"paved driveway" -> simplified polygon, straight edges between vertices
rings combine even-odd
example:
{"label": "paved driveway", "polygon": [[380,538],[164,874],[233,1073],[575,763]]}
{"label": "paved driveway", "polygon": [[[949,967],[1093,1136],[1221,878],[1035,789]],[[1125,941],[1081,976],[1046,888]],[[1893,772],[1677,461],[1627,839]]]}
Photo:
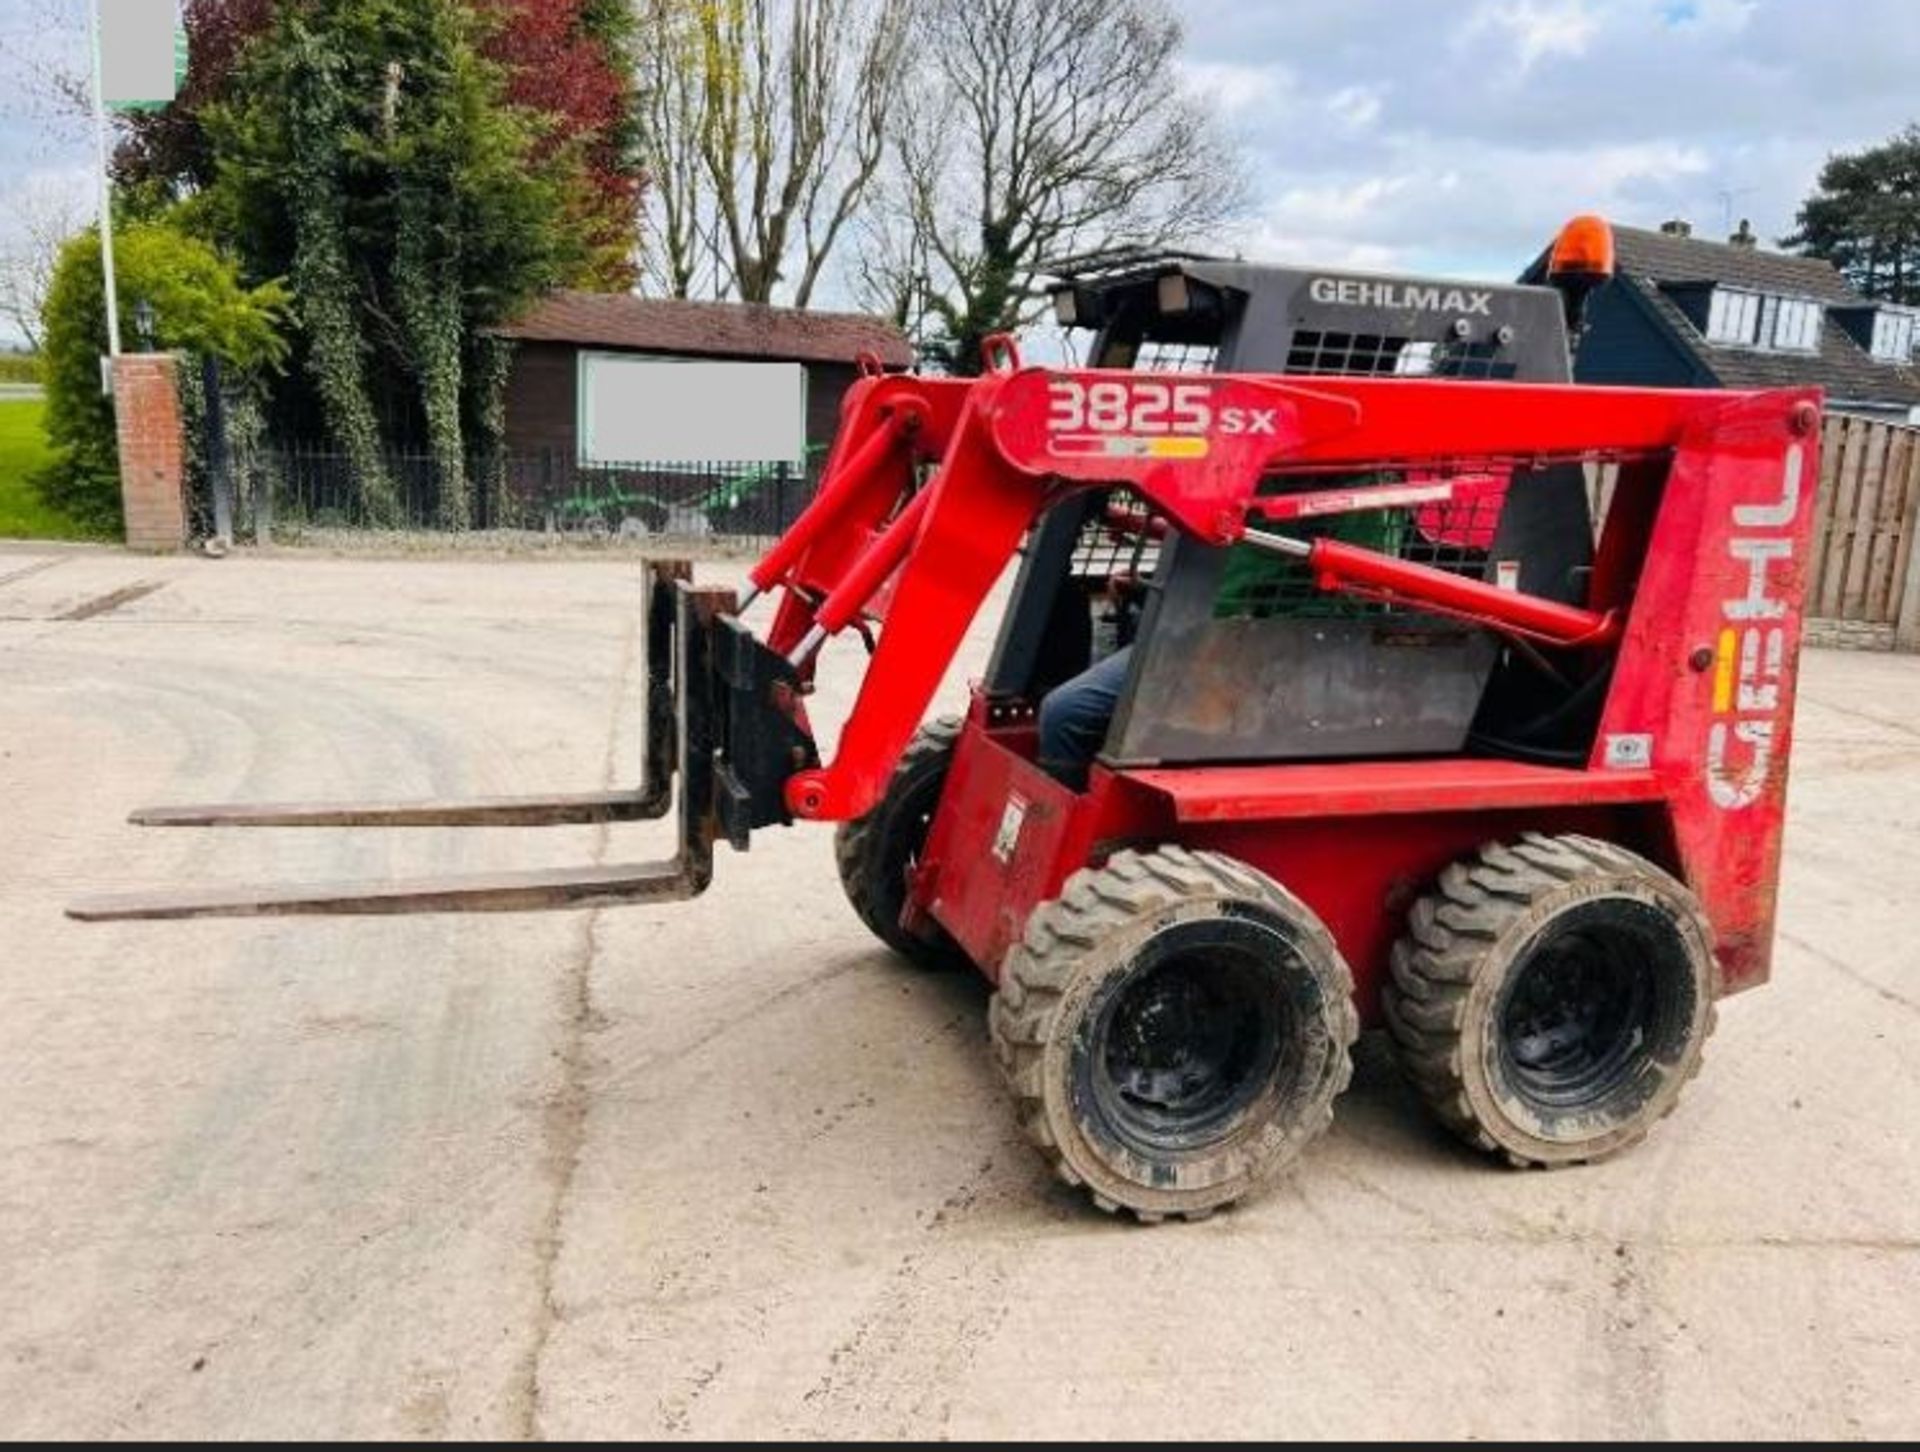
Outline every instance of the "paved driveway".
{"label": "paved driveway", "polygon": [[[70,894],[132,883],[454,870],[655,855],[660,826],[519,833],[139,833],[121,820],[140,801],[582,789],[629,778],[638,767],[637,570],[631,563],[168,561],[90,552],[0,555],[0,1426],[13,1436],[868,1435],[1912,1435],[1920,1413],[1920,979],[1912,903],[1920,846],[1920,659],[1814,653],[1806,671],[1777,982],[1727,1006],[1702,1079],[1650,1143],[1618,1163],[1553,1175],[1495,1171],[1428,1126],[1379,1043],[1367,1043],[1334,1129],[1289,1181],[1211,1223],[1143,1229],[1096,1216],[1051,1181],[1014,1133],[984,1052],[984,996],[968,979],[915,977],[872,944],[838,894],[824,829],[765,833],[696,904],[548,916],[75,925],[58,912]],[[857,645],[829,655],[822,709],[842,709],[862,659]]]}

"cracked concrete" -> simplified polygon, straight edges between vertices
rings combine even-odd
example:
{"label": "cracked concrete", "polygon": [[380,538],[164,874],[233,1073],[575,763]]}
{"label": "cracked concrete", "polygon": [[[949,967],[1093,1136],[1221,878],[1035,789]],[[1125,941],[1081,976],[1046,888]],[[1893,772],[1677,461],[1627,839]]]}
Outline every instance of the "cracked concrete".
{"label": "cracked concrete", "polygon": [[[968,979],[907,973],[869,940],[837,893],[827,831],[765,832],[700,901],[577,915],[79,926],[58,915],[68,896],[124,884],[469,870],[658,855],[663,825],[464,833],[136,832],[123,818],[139,802],[578,790],[638,773],[635,563],[143,559],[97,550],[0,557],[0,1423],[12,1436],[703,1436],[1902,1436],[1920,1422],[1920,1040],[1910,904],[1920,825],[1920,660],[1818,651],[1806,663],[1776,983],[1727,1004],[1702,1077],[1648,1145],[1616,1163],[1550,1176],[1492,1170],[1427,1125],[1380,1043],[1368,1040],[1332,1132],[1290,1180],[1209,1224],[1141,1230],[1092,1215],[1050,1179],[1012,1130],[983,1046],[984,994]],[[859,673],[858,645],[830,653],[816,710],[837,722]],[[147,581],[166,585],[80,623],[57,617]],[[988,644],[978,629],[943,693],[953,702]]]}
{"label": "cracked concrete", "polygon": [[[576,913],[580,946],[567,964],[561,987],[562,1000],[559,1081],[545,1109],[543,1166],[552,1190],[535,1242],[538,1308],[528,1340],[520,1385],[515,1391],[516,1435],[522,1440],[542,1440],[540,1372],[548,1341],[561,1315],[554,1298],[554,1273],[560,1256],[570,1195],[585,1140],[589,1105],[588,1036],[593,1027],[593,979],[598,956],[601,909]],[[623,746],[630,723],[625,706],[644,685],[634,680],[643,617],[634,612],[628,620],[608,710],[609,724],[600,780],[601,788],[612,790],[625,782]],[[604,864],[612,832],[604,824],[594,829],[593,865]]]}

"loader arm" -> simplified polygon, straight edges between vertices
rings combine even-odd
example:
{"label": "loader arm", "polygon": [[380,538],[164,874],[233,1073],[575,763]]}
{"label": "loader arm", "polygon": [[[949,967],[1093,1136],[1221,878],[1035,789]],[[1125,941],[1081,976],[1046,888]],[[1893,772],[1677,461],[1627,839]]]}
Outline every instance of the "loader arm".
{"label": "loader arm", "polygon": [[[801,632],[790,659],[806,665],[823,640],[852,624],[884,582],[893,587],[880,638],[831,764],[794,774],[784,793],[795,818],[839,821],[858,817],[874,807],[981,605],[1039,514],[1076,489],[1127,486],[1184,531],[1218,546],[1246,541],[1306,558],[1319,588],[1431,608],[1516,637],[1563,645],[1604,645],[1618,632],[1619,618],[1464,580],[1459,575],[1325,540],[1313,545],[1248,529],[1248,514],[1293,517],[1281,501],[1258,498],[1260,479],[1277,467],[1355,468],[1393,458],[1549,457],[1605,447],[1626,457],[1675,448],[1699,419],[1699,402],[1688,395],[1631,390],[1578,390],[1558,386],[1284,379],[1215,374],[1181,379],[1118,371],[1014,368],[972,381],[952,426],[929,431],[944,447],[934,481],[905,501],[859,554],[836,556],[837,572],[809,568],[805,554],[792,562],[789,585],[803,578],[827,590],[795,589],[782,610],[777,645]],[[1338,489],[1345,506],[1395,503],[1395,484]],[[821,520],[818,539],[839,542],[855,531]]]}

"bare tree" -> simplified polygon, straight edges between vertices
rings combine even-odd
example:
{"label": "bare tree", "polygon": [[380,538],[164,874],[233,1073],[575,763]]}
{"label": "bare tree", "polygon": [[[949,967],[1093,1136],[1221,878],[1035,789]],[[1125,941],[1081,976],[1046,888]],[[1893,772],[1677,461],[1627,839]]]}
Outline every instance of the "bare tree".
{"label": "bare tree", "polygon": [[722,237],[714,188],[708,183],[702,149],[706,95],[702,25],[696,9],[681,0],[640,0],[644,41],[636,96],[647,153],[648,177],[640,258],[643,287],[652,292],[683,298],[703,294],[724,298],[733,291],[733,275]]}
{"label": "bare tree", "polygon": [[651,172],[647,274],[652,283],[679,297],[703,290],[762,304],[785,292],[796,306],[808,306],[835,248],[880,168],[905,58],[910,15],[921,0],[713,0],[693,8],[667,0],[644,0],[650,53],[641,84]]}
{"label": "bare tree", "polygon": [[41,345],[41,312],[64,243],[94,219],[94,208],[83,174],[42,173],[31,175],[9,192],[3,201],[7,216],[0,223],[0,319],[11,325],[35,352]]}
{"label": "bare tree", "polygon": [[41,341],[41,309],[63,242],[95,219],[96,205],[84,166],[91,158],[91,87],[84,15],[64,0],[8,0],[8,13],[0,25],[0,127],[7,128],[12,174],[0,176],[0,321],[37,351]]}
{"label": "bare tree", "polygon": [[1209,105],[1183,88],[1175,63],[1184,36],[1165,0],[922,0],[919,56],[890,129],[897,168],[878,224],[870,228],[857,274],[865,302],[920,330],[928,353],[955,372],[975,373],[984,336],[1030,323],[1044,310],[1038,279],[1070,256],[1123,248],[1154,248],[1200,239],[1245,209],[1247,194],[1236,156],[1220,135]]}
{"label": "bare tree", "polygon": [[43,143],[56,150],[87,139],[91,114],[91,84],[84,12],[66,0],[8,0],[9,17],[0,26],[0,116],[10,124],[27,121]]}

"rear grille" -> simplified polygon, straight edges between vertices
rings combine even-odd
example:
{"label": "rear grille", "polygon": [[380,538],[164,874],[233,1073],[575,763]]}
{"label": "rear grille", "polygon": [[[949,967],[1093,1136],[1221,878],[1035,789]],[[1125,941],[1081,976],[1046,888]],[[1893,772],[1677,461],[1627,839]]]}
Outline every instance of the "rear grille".
{"label": "rear grille", "polygon": [[1480,380],[1511,380],[1517,376],[1517,363],[1500,357],[1501,349],[1497,343],[1490,341],[1443,343],[1437,351],[1432,371],[1436,376]]}
{"label": "rear grille", "polygon": [[1487,380],[1513,379],[1518,372],[1515,361],[1502,357],[1502,348],[1496,341],[1423,341],[1400,335],[1303,330],[1293,334],[1286,367],[1288,373],[1319,376],[1402,377],[1426,376]]}
{"label": "rear grille", "polygon": [[1141,343],[1133,365],[1136,371],[1172,373],[1204,373],[1213,371],[1218,353],[1217,343],[1186,343],[1146,340]]}
{"label": "rear grille", "polygon": [[1287,372],[1307,375],[1390,376],[1400,372],[1400,361],[1414,342],[1407,337],[1382,334],[1299,330],[1293,335],[1286,367]]}

